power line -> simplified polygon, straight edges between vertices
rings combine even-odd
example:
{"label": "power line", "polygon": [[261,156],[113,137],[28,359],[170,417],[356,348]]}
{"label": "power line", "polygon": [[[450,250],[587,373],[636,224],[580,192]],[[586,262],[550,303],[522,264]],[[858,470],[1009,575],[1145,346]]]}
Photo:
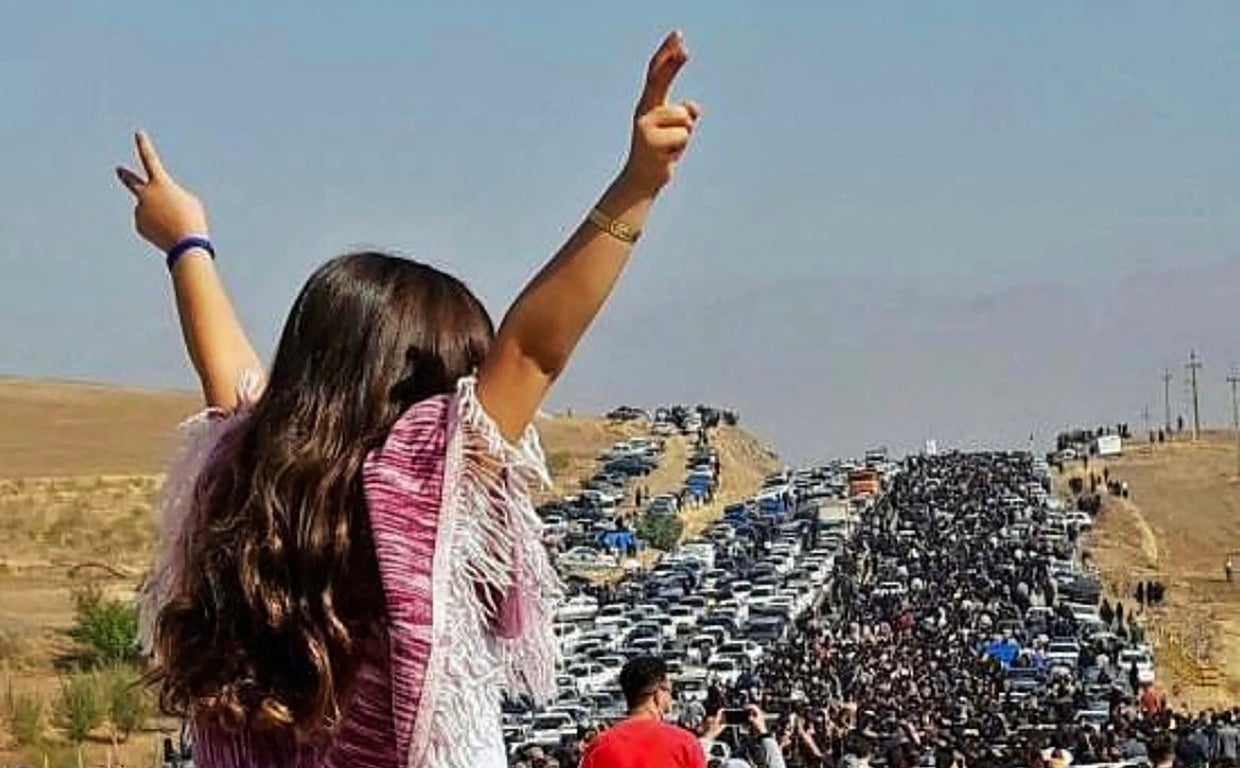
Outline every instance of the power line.
{"label": "power line", "polygon": [[1193,416],[1193,440],[1200,439],[1199,399],[1198,394],[1197,372],[1201,369],[1203,364],[1196,354],[1195,350],[1190,350],[1190,361],[1186,365],[1191,377],[1191,385]]}
{"label": "power line", "polygon": [[1169,437],[1171,434],[1172,414],[1169,394],[1170,386],[1173,376],[1169,368],[1165,368],[1162,377],[1164,385],[1164,403],[1165,415],[1164,428],[1165,432]]}
{"label": "power line", "polygon": [[1233,367],[1233,371],[1226,379],[1230,385],[1231,389],[1233,412],[1233,429],[1237,444],[1237,476],[1240,477],[1240,405],[1237,398],[1237,385],[1240,384],[1240,376]]}
{"label": "power line", "polygon": [[1153,450],[1154,441],[1150,426],[1150,410],[1147,403],[1143,408],[1142,414],[1144,426],[1144,430],[1149,444],[1149,450]]}

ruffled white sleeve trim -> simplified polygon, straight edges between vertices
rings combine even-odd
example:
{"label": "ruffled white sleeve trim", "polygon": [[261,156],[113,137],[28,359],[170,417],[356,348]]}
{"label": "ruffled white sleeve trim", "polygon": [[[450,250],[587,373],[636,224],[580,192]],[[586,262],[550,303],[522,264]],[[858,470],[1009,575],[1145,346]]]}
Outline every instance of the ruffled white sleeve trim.
{"label": "ruffled white sleeve trim", "polygon": [[536,489],[551,485],[536,428],[530,424],[516,443],[508,442],[476,397],[476,380],[470,376],[458,382],[457,413],[461,452],[458,498],[469,508],[468,517],[479,525],[481,535],[473,539],[476,548],[464,554],[464,567],[472,571],[477,584],[486,584],[482,607],[491,621],[492,640],[504,671],[504,686],[510,693],[529,696],[539,702],[555,697],[555,674],[559,659],[559,646],[552,629],[552,619],[564,587],[551,565],[543,540],[543,524],[535,511],[531,496]]}

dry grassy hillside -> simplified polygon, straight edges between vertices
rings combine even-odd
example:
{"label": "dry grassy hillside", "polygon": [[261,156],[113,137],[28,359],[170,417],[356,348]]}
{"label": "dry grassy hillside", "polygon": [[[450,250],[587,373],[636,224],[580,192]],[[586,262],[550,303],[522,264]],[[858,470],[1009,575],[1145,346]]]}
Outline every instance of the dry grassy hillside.
{"label": "dry grassy hillside", "polygon": [[82,384],[0,379],[0,478],[150,473],[159,472],[175,436],[174,426],[201,406],[200,396],[178,392],[153,392]]}
{"label": "dry grassy hillside", "polygon": [[[1093,555],[1113,596],[1121,596],[1127,606],[1135,606],[1134,592],[1136,581],[1159,578],[1168,586],[1165,606],[1150,613],[1149,624],[1164,646],[1180,646],[1201,657],[1220,674],[1217,684],[1201,685],[1191,669],[1176,663],[1181,654],[1169,648],[1159,654],[1159,677],[1174,699],[1197,707],[1240,702],[1240,583],[1226,584],[1223,564],[1228,551],[1240,552],[1240,483],[1237,479],[1236,443],[1230,434],[1208,433],[1197,443],[1186,440],[1152,447],[1134,442],[1123,457],[1101,464],[1091,461],[1090,470],[1100,474],[1106,466],[1112,478],[1129,481],[1130,499],[1107,497],[1091,538]],[[1069,468],[1062,479],[1085,473],[1077,463]]]}
{"label": "dry grassy hillside", "polygon": [[[177,423],[200,407],[200,400],[192,394],[146,392],[88,385],[0,379],[0,542],[0,693],[37,691],[52,699],[57,688],[57,663],[73,646],[64,634],[72,620],[72,592],[88,582],[116,595],[131,594],[155,551],[156,533],[152,508],[162,482],[161,469],[174,443]],[[580,479],[594,472],[594,457],[618,440],[642,433],[641,425],[611,423],[595,417],[540,417],[538,424],[555,487],[545,495],[574,492]],[[764,475],[776,468],[774,458],[755,440],[737,428],[718,429],[714,438],[721,455],[723,484],[716,507],[694,511],[689,530],[701,529],[706,518],[719,515],[723,502],[753,493]],[[682,437],[670,438],[664,462],[644,483],[654,492],[677,489],[682,480],[687,445]],[[122,751],[128,765],[151,765],[157,732],[138,735]],[[0,766],[21,755],[14,748],[5,724],[0,722]],[[104,742],[88,744],[87,756],[102,764]]]}

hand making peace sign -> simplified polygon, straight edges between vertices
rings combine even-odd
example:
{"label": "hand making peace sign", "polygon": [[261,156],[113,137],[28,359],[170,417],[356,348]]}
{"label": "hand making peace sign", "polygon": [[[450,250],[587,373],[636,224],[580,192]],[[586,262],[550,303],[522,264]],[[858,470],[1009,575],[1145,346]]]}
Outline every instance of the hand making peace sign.
{"label": "hand making peace sign", "polygon": [[675,30],[665,38],[649,63],[645,86],[637,107],[629,157],[625,169],[625,175],[651,192],[658,192],[671,178],[676,164],[685,152],[702,109],[693,101],[669,103],[670,90],[675,77],[688,59],[681,32]]}
{"label": "hand making peace sign", "polygon": [[182,187],[168,174],[152,143],[145,133],[138,132],[135,137],[137,153],[146,178],[125,167],[117,167],[116,172],[121,182],[136,198],[135,227],[140,235],[161,251],[166,251],[186,237],[208,235],[206,213],[199,199]]}

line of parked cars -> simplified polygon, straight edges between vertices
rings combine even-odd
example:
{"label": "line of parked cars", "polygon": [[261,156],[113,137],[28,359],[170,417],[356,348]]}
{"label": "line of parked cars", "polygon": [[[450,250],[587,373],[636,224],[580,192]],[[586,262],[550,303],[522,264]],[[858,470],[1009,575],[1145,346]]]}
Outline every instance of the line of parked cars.
{"label": "line of parked cars", "polygon": [[544,541],[554,554],[557,565],[566,572],[585,572],[619,567],[634,568],[637,562],[630,557],[637,544],[635,534],[616,523],[636,483],[659,467],[665,451],[664,440],[651,436],[638,436],[614,444],[597,457],[597,470],[583,481],[578,492],[541,505],[537,510],[544,524]]}
{"label": "line of parked cars", "polygon": [[[836,553],[844,540],[841,532],[823,532],[814,513],[797,515],[794,506],[772,515],[753,500],[729,508],[727,517],[663,556],[652,568],[632,574],[620,584],[606,587],[579,582],[557,611],[555,629],[564,653],[557,701],[537,711],[524,701],[506,701],[503,711],[504,734],[513,752],[530,745],[549,746],[580,736],[590,726],[623,718],[625,706],[617,675],[628,658],[653,653],[665,658],[677,682],[679,706],[703,701],[712,682],[734,685],[753,672],[772,646],[786,638],[794,621],[826,596]],[[839,469],[823,468],[768,478],[768,486],[786,488],[790,499],[796,498],[797,489],[818,488],[825,480],[837,484]]]}
{"label": "line of parked cars", "polygon": [[653,434],[664,436],[677,433],[686,434],[693,434],[704,428],[712,428],[723,424],[735,426],[740,418],[735,411],[703,405],[692,406],[676,405],[657,408],[653,412],[632,406],[620,406],[607,413],[607,418],[613,421],[626,422],[644,420],[651,423]]}
{"label": "line of parked cars", "polygon": [[1113,625],[1104,620],[1100,608],[1103,586],[1097,573],[1080,564],[1081,535],[1092,529],[1093,518],[1086,512],[1065,509],[1065,505],[1046,491],[1049,468],[1044,460],[1036,459],[1031,463],[1037,480],[1026,487],[1025,499],[1015,496],[1002,502],[1010,507],[1010,523],[999,533],[1013,542],[1023,542],[1044,561],[1053,586],[1050,600],[1043,596],[1021,614],[1000,620],[996,627],[1019,652],[1008,666],[1006,699],[1011,703],[1070,697],[1076,703],[1076,721],[1104,725],[1110,720],[1115,700],[1132,700],[1140,689],[1155,682],[1154,652],[1137,629]]}

